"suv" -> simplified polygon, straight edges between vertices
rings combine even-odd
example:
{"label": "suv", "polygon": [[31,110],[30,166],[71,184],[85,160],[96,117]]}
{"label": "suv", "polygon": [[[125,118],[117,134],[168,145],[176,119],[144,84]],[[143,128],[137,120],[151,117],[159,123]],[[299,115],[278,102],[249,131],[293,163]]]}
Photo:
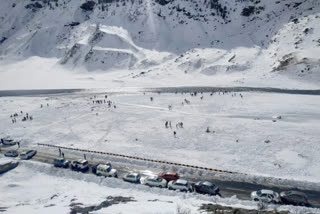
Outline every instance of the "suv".
{"label": "suv", "polygon": [[88,161],[83,159],[79,159],[77,160],[73,160],[71,163],[71,169],[77,170],[84,171],[88,170],[89,166],[88,168]]}
{"label": "suv", "polygon": [[24,160],[30,159],[31,158],[36,155],[37,151],[35,150],[26,150],[21,153],[20,154],[20,158]]}
{"label": "suv", "polygon": [[117,170],[115,169],[111,169],[113,168],[109,165],[103,164],[99,164],[97,167],[96,171],[96,175],[100,176],[101,175],[107,177],[113,177],[117,178],[118,177],[117,172]]}
{"label": "suv", "polygon": [[158,177],[160,177],[168,181],[176,180],[180,178],[179,177],[178,173],[171,171],[167,171],[165,172],[159,173]]}
{"label": "suv", "polygon": [[171,190],[179,190],[184,192],[191,191],[192,191],[192,188],[188,181],[181,179],[177,179],[179,180],[171,181],[168,183],[168,189]]}
{"label": "suv", "polygon": [[96,174],[98,165],[103,164],[103,165],[107,165],[112,167],[111,163],[107,162],[100,162],[93,164],[89,164],[89,166],[91,169],[93,174]]}
{"label": "suv", "polygon": [[208,181],[203,181],[205,182],[197,182],[194,187],[196,192],[199,193],[204,194],[215,195],[219,194],[219,188],[215,185]]}
{"label": "suv", "polygon": [[55,167],[59,167],[68,168],[69,166],[70,161],[69,163],[69,161],[63,158],[55,158],[53,162],[53,163]]}
{"label": "suv", "polygon": [[280,193],[280,196],[282,203],[290,205],[294,205],[309,206],[309,201],[308,203],[307,195],[305,193],[296,191],[285,191]]}
{"label": "suv", "polygon": [[251,199],[255,201],[258,201],[268,203],[279,203],[281,202],[280,197],[278,193],[273,191],[274,190],[266,190],[262,189],[264,190],[255,191],[251,193]]}

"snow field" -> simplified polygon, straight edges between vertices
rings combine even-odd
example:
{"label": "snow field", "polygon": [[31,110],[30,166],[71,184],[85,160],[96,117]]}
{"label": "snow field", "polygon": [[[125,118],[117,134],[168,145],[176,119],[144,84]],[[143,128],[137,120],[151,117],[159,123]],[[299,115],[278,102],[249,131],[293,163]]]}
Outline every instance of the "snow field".
{"label": "snow field", "polygon": [[[95,150],[174,162],[245,173],[252,175],[290,179],[301,181],[317,182],[320,178],[317,140],[319,136],[317,125],[319,121],[319,99],[315,96],[257,93],[242,93],[243,99],[238,92],[236,96],[215,94],[211,96],[207,93],[193,97],[188,94],[170,94],[114,93],[108,97],[117,108],[108,108],[108,104],[93,104],[90,98],[96,95],[96,99],[104,99],[104,94],[85,93],[42,97],[1,97],[1,110],[0,117],[4,122],[0,124],[1,136],[8,136],[22,141],[22,146],[29,147],[41,143]],[[27,112],[34,117],[34,121],[11,123],[10,115],[21,110]],[[165,128],[165,121],[171,121],[173,129]],[[274,115],[281,115],[282,119],[272,122]],[[184,128],[176,128],[177,122],[183,122]],[[181,104],[185,99],[189,100],[190,104]],[[208,126],[212,133],[205,133]],[[172,110],[168,110],[168,105],[172,105]],[[45,107],[40,108],[41,102]],[[174,138],[173,130],[177,133]],[[152,103],[149,97],[153,97]]]}

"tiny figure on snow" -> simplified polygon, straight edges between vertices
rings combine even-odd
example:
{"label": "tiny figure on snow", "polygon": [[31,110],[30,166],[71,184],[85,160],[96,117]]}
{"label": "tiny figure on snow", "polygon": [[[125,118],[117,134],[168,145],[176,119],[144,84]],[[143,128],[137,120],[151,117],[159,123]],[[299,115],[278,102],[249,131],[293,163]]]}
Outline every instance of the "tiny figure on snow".
{"label": "tiny figure on snow", "polygon": [[210,128],[208,127],[207,126],[206,133],[210,133]]}

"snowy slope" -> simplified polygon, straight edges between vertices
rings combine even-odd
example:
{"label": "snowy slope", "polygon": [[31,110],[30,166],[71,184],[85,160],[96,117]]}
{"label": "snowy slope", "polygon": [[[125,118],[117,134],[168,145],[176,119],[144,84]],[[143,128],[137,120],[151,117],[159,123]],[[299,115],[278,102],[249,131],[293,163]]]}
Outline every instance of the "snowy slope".
{"label": "snowy slope", "polygon": [[[36,67],[42,67],[45,61],[46,72],[50,75],[57,70],[70,70],[93,76],[94,80],[92,84],[77,80],[79,76],[68,78],[71,82],[76,80],[78,87],[86,87],[93,86],[104,87],[112,82],[115,86],[128,86],[163,85],[176,85],[244,85],[310,88],[319,88],[319,62],[320,50],[319,36],[320,4],[318,0],[276,1],[263,0],[259,1],[247,0],[173,0],[117,1],[95,0],[91,9],[87,1],[63,0],[52,1],[44,0],[29,1],[14,0],[3,2],[0,9],[0,69],[3,82],[2,88],[19,87],[20,85],[9,86],[5,83],[14,75],[20,75],[22,68],[14,65],[15,61],[23,61],[32,77]],[[23,87],[39,87],[39,81],[33,84],[27,84]]]}

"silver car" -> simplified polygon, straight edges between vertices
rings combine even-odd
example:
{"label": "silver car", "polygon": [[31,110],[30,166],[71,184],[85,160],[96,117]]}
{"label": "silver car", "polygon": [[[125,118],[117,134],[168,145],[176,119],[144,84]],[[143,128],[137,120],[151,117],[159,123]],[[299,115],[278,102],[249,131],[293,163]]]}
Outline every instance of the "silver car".
{"label": "silver car", "polygon": [[4,155],[7,157],[17,157],[19,155],[18,151],[14,150],[10,150],[6,151]]}
{"label": "silver car", "polygon": [[154,176],[150,176],[145,179],[144,184],[151,187],[155,187],[166,188],[167,186],[167,181],[164,179],[160,177]]}
{"label": "silver car", "polygon": [[189,182],[185,180],[181,179],[177,179],[179,180],[170,181],[168,184],[168,189],[171,190],[179,190],[183,192],[192,191],[192,188]]}
{"label": "silver car", "polygon": [[126,174],[123,178],[123,180],[128,182],[135,183],[140,183],[140,181],[141,177],[139,173],[130,173]]}
{"label": "silver car", "polygon": [[279,203],[281,202],[280,195],[272,190],[267,190],[263,189],[261,190],[252,192],[251,194],[251,198],[253,201],[269,203]]}

